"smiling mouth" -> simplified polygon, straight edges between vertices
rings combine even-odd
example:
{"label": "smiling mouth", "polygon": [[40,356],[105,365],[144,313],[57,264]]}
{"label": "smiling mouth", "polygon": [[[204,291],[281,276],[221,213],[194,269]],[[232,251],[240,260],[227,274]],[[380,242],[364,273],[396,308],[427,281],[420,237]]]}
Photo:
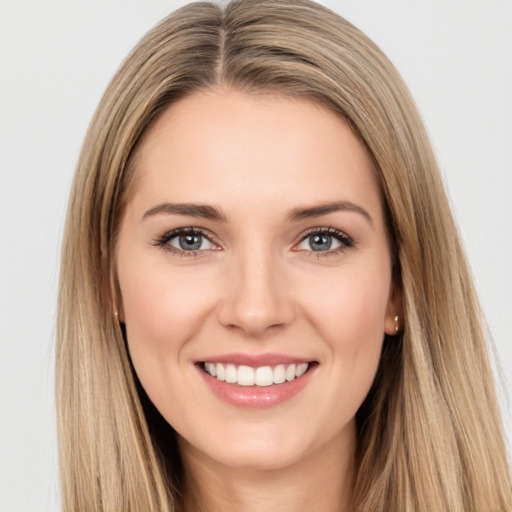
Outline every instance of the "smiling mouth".
{"label": "smiling mouth", "polygon": [[254,368],[250,366],[208,362],[205,362],[200,364],[206,373],[217,380],[238,385],[247,387],[251,386],[260,387],[265,387],[291,382],[303,376],[314,363],[286,364],[280,364],[273,366],[262,366]]}

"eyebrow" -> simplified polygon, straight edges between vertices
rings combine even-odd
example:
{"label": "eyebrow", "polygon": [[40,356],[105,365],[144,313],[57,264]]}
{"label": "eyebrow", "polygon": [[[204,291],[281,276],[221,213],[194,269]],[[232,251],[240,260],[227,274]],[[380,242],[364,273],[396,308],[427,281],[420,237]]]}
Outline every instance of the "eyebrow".
{"label": "eyebrow", "polygon": [[[195,217],[221,222],[227,222],[227,217],[220,210],[212,206],[194,203],[170,203],[166,202],[158,205],[145,212],[143,216],[143,220],[161,214],[171,214]],[[371,225],[373,225],[372,219],[369,213],[362,207],[350,201],[333,201],[319,204],[309,207],[293,208],[287,216],[287,221],[297,221],[309,218],[319,217],[330,213],[347,211],[358,213],[368,220]]]}
{"label": "eyebrow", "polygon": [[292,209],[288,215],[288,220],[293,221],[304,220],[302,219],[319,217],[330,213],[348,211],[358,213],[368,220],[371,225],[373,225],[372,217],[370,215],[364,208],[350,201],[336,201],[332,202],[323,203],[309,207]]}
{"label": "eyebrow", "polygon": [[143,216],[143,220],[156,215],[163,214],[174,214],[202,218],[215,221],[226,222],[227,218],[220,210],[212,206],[193,203],[162,203],[145,212]]}

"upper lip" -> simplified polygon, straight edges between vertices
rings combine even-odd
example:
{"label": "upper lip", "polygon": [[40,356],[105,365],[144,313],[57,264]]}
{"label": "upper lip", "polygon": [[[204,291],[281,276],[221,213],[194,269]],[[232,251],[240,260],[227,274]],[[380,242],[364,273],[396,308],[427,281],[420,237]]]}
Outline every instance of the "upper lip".
{"label": "upper lip", "polygon": [[275,353],[252,354],[238,353],[231,353],[206,357],[198,361],[197,363],[207,362],[212,363],[224,363],[238,365],[243,365],[252,367],[273,366],[281,364],[294,364],[309,363],[313,361],[307,358]]}

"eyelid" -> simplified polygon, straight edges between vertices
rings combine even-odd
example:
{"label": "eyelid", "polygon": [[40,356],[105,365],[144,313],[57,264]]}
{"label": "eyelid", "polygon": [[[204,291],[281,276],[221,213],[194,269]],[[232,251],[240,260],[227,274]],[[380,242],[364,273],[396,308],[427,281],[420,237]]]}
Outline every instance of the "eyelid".
{"label": "eyelid", "polygon": [[[209,251],[215,251],[223,249],[221,245],[214,234],[204,228],[191,226],[177,228],[167,231],[163,234],[155,238],[152,245],[157,246],[172,253],[184,256],[199,256]],[[346,233],[331,226],[316,226],[308,229],[300,235],[299,239],[292,245],[292,251],[296,252],[307,253],[316,257],[327,256],[340,253],[356,245],[355,240]],[[205,237],[215,247],[206,249],[202,249],[191,251],[186,251],[170,245],[168,241],[183,234],[198,234]],[[313,234],[328,235],[334,237],[341,245],[333,249],[329,249],[325,251],[316,251],[297,248],[300,244]]]}
{"label": "eyelid", "polygon": [[[189,226],[191,227],[183,227],[172,229],[157,237],[153,241],[153,245],[157,246],[174,254],[177,254],[183,256],[191,256],[196,257],[208,251],[216,250],[220,250],[221,246],[217,241],[215,236],[209,231],[202,228]],[[175,238],[181,235],[185,235],[187,234],[198,234],[206,238],[215,247],[206,249],[201,249],[193,251],[186,251],[173,246],[168,243],[171,239]]]}
{"label": "eyelid", "polygon": [[[316,227],[310,228],[301,234],[299,240],[295,242],[292,249],[296,252],[302,252],[311,254],[317,257],[332,255],[342,252],[356,245],[354,239],[344,232],[331,226],[327,227],[323,226],[324,227]],[[316,251],[304,249],[299,249],[296,247],[313,234],[328,235],[334,237],[340,244],[340,246],[336,248],[323,251]]]}

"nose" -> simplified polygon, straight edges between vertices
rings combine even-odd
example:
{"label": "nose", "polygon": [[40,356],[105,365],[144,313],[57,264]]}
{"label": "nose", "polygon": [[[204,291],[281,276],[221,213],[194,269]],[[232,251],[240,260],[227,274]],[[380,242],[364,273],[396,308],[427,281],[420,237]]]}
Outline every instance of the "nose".
{"label": "nose", "polygon": [[270,254],[252,254],[238,257],[232,261],[223,287],[224,295],[219,305],[218,314],[221,324],[230,329],[242,332],[247,336],[255,338],[261,337],[277,329],[281,329],[290,324],[294,317],[294,305],[286,279],[286,273],[277,260]]}

